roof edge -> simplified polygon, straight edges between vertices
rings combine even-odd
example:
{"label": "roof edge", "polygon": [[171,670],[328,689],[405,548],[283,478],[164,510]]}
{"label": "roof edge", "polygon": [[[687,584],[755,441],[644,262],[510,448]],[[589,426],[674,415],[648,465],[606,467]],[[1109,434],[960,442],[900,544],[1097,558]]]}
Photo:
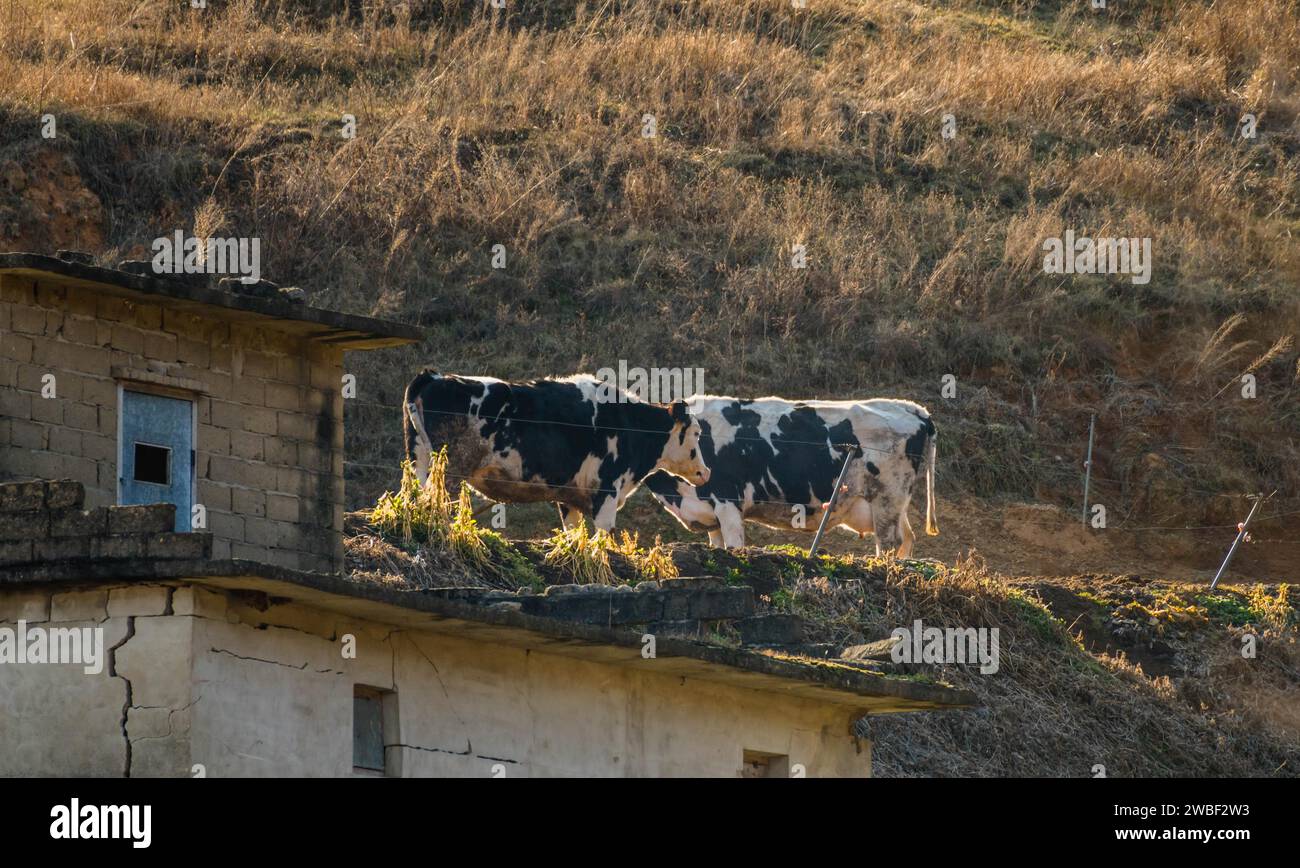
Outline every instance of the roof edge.
{"label": "roof edge", "polygon": [[[799,660],[667,636],[657,637],[655,658],[643,659],[641,631],[579,623],[527,614],[506,606],[482,606],[421,592],[350,580],[339,575],[305,572],[253,561],[230,560],[126,558],[117,560],[69,561],[0,568],[0,591],[49,585],[92,586],[110,582],[193,581],[233,590],[258,590],[306,605],[336,610],[370,620],[381,620],[385,612],[409,622],[414,615],[426,629],[440,622],[462,622],[468,634],[494,628],[498,635],[512,631],[545,640],[558,653],[591,658],[605,657],[604,662],[646,668],[666,659],[680,661],[668,674],[681,674],[761,690],[850,706],[864,714],[977,706],[978,701],[971,691],[890,677],[824,662]],[[600,649],[616,651],[616,660],[600,653]]]}
{"label": "roof edge", "polygon": [[0,275],[6,272],[38,279],[70,280],[120,291],[220,308],[275,320],[300,322],[320,326],[320,333],[306,336],[349,349],[369,349],[421,342],[425,336],[423,330],[412,325],[314,307],[301,303],[236,294],[162,276],[139,275],[116,269],[82,263],[30,252],[0,253]]}

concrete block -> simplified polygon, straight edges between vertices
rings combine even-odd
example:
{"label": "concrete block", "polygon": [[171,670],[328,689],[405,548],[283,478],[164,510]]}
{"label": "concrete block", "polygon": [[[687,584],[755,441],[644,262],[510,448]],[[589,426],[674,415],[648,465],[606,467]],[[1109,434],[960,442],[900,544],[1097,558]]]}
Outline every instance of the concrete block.
{"label": "concrete block", "polygon": [[211,556],[212,535],[207,533],[165,533],[151,536],[147,541],[146,552],[149,557],[174,559],[207,558]]}
{"label": "concrete block", "polygon": [[45,483],[40,481],[0,484],[0,513],[32,511],[42,509],[45,504]]}
{"label": "concrete block", "polygon": [[162,586],[128,586],[108,589],[107,612],[110,617],[141,616],[161,616],[167,611],[169,588]]}
{"label": "concrete block", "polygon": [[195,616],[225,620],[227,604],[225,595],[196,585],[175,588],[172,599],[173,613],[178,616]]}
{"label": "concrete block", "polygon": [[108,511],[108,522],[107,529],[109,534],[160,533],[172,530],[175,525],[175,504],[156,504],[110,507]]}
{"label": "concrete block", "polygon": [[779,613],[738,619],[733,623],[740,633],[742,642],[747,645],[783,645],[801,643],[804,637],[804,621],[798,615]]}
{"label": "concrete block", "polygon": [[0,542],[0,566],[24,563],[30,563],[33,559],[33,542],[29,540]]}
{"label": "concrete block", "polygon": [[97,558],[135,558],[144,557],[146,550],[146,534],[130,534],[128,535],[108,536],[92,540],[91,555]]}
{"label": "concrete block", "polygon": [[0,541],[31,540],[48,537],[50,521],[48,512],[43,510],[26,513],[5,513],[0,519]]}
{"label": "concrete block", "polygon": [[92,551],[92,537],[67,536],[63,537],[33,540],[34,560],[41,563],[90,558]]}
{"label": "concrete block", "polygon": [[51,517],[50,537],[86,537],[105,534],[107,530],[107,510],[103,507],[85,511],[69,511]]}
{"label": "concrete block", "polygon": [[68,480],[56,480],[47,482],[45,506],[52,510],[80,509],[84,501],[84,486],[74,481]]}
{"label": "concrete block", "polygon": [[22,620],[30,624],[45,622],[49,620],[51,605],[51,594],[47,591],[18,591],[0,595],[0,621],[12,623]]}
{"label": "concrete block", "polygon": [[84,590],[52,594],[50,622],[83,621],[101,622],[108,617],[107,608],[108,590],[104,588]]}

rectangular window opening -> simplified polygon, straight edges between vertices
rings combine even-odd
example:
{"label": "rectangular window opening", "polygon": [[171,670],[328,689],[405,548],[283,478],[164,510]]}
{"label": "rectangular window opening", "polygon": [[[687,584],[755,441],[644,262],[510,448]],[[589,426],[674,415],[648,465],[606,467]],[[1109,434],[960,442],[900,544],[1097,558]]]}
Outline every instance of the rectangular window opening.
{"label": "rectangular window opening", "polygon": [[162,485],[170,485],[170,479],[171,449],[141,442],[134,442],[134,481]]}
{"label": "rectangular window opening", "polygon": [[[396,713],[396,695],[394,691],[359,684],[354,686],[353,705],[353,772],[375,775],[385,775],[393,772],[386,760],[386,744],[395,741]],[[386,735],[394,735],[392,740],[386,739]]]}
{"label": "rectangular window opening", "polygon": [[742,766],[740,772],[740,778],[788,778],[790,774],[790,765],[788,755],[777,754],[773,753],[745,749],[743,753]]}

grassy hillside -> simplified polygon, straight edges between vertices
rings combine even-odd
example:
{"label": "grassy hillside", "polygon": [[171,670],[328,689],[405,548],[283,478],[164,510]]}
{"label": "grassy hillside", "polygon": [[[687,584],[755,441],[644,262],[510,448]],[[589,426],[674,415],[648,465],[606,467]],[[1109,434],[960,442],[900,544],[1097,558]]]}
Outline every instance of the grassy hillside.
{"label": "grassy hillside", "polygon": [[[1099,414],[1095,486],[1118,525],[1221,524],[1240,520],[1239,492],[1265,489],[1300,495],[1300,371],[1293,336],[1300,327],[1300,8],[1294,0],[1112,2],[1100,13],[1081,0],[807,0],[565,2],[508,0],[504,10],[460,0],[211,0],[204,11],[177,2],[12,0],[0,7],[0,249],[85,248],[107,263],[145,254],[152,238],[174,231],[261,237],[266,276],[306,288],[313,303],[421,323],[431,335],[422,347],[354,357],[363,392],[349,407],[350,492],[358,506],[395,481],[400,439],[396,406],[403,382],[419,367],[508,377],[566,373],[615,364],[704,367],[709,391],[746,395],[909,397],[929,405],[941,429],[940,495],[1033,499],[1077,508],[1089,413]],[[1118,277],[1044,275],[1041,241],[1065,232],[1153,238],[1154,276],[1145,286]],[[1258,399],[1242,400],[1236,381],[1246,371],[1258,377]],[[43,113],[56,116],[58,138],[39,138]],[[791,268],[792,244],[807,245],[808,268]],[[1242,139],[1239,120],[1255,114],[1258,138]],[[1300,528],[1293,515],[1270,526],[1275,536]],[[956,398],[939,397],[944,374],[956,376]],[[507,268],[490,267],[494,244],[506,246]],[[343,137],[343,115],[356,117],[356,138]],[[1270,506],[1270,514],[1300,511],[1295,500]],[[656,137],[642,136],[646,114],[655,116]],[[957,135],[941,136],[949,113]]]}
{"label": "grassy hillside", "polygon": [[[348,496],[359,507],[398,483],[400,388],[419,367],[516,378],[616,366],[703,367],[708,391],[744,395],[909,397],[930,406],[940,430],[940,536],[918,546],[952,565],[843,557],[863,544],[833,535],[833,557],[808,560],[787,549],[716,552],[695,545],[641,495],[619,521],[641,533],[637,542],[546,537],[554,515],[544,507],[511,511],[510,542],[461,520],[424,548],[354,520],[348,553],[359,580],[514,587],[577,580],[628,582],[673,570],[765,584],[764,607],[804,615],[816,643],[839,647],[880,638],[901,622],[1001,627],[1004,667],[995,678],[952,666],[925,673],[977,691],[983,709],[872,720],[877,773],[957,775],[1135,775],[1296,774],[1299,745],[1295,600],[1284,587],[1245,584],[1212,596],[1203,587],[1131,576],[1214,569],[1250,491],[1280,489],[1237,562],[1246,580],[1258,571],[1293,579],[1300,511],[1300,4],[1295,0],[1110,0],[1102,12],[1081,0],[705,0],[507,0],[503,10],[467,0],[210,0],[204,11],[161,0],[10,0],[0,5],[0,250],[87,249],[105,264],[146,256],[152,239],[175,231],[261,238],[265,276],[306,290],[310,303],[418,323],[430,333],[423,346],[350,357],[362,391],[347,404]],[[1153,279],[1044,274],[1042,241],[1065,234],[1152,238]],[[1098,421],[1093,486],[1119,536],[1079,527],[1080,471],[1091,413]],[[1256,660],[1239,655],[1243,633],[1261,638]],[[1241,397],[1241,375],[1257,377],[1257,398]],[[807,268],[792,268],[793,244],[806,246]],[[40,137],[45,114],[55,116],[57,138]],[[943,376],[956,377],[956,397],[940,396]],[[793,540],[755,530],[758,545]],[[1242,137],[1244,115],[1255,117],[1256,138]],[[491,267],[499,243],[508,267]]]}

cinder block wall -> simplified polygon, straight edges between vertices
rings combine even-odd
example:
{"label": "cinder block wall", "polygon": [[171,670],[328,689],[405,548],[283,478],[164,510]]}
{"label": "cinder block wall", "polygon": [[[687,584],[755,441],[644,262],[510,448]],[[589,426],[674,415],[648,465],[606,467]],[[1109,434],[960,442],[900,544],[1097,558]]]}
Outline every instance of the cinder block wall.
{"label": "cinder block wall", "polygon": [[[242,558],[303,570],[334,571],[342,568],[343,478],[342,350],[246,322],[180,312],[164,303],[136,303],[85,288],[0,276],[0,478],[72,479],[85,485],[87,507],[116,503],[118,385],[178,388],[197,402],[196,502],[205,506],[216,558]],[[42,398],[43,375],[56,375],[57,397]]]}
{"label": "cinder block wall", "polygon": [[84,509],[84,487],[79,483],[68,481],[34,481],[28,482],[0,483],[0,567],[34,564],[49,565],[66,561],[151,558],[160,559],[210,559],[212,554],[212,537],[206,533],[175,533],[175,507],[171,504],[96,507]]}

